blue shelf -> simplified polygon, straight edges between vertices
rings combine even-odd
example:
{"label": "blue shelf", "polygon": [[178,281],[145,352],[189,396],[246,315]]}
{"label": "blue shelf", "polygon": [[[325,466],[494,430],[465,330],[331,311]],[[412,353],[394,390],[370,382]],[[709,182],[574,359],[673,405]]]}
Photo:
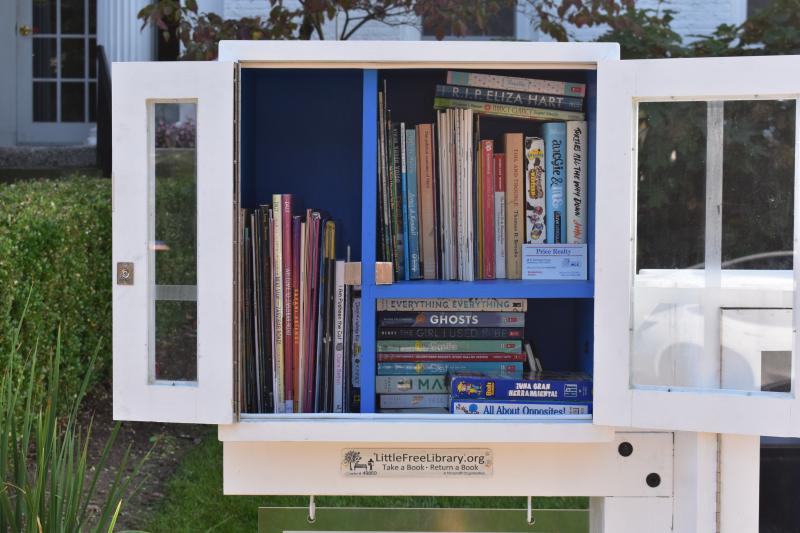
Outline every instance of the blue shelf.
{"label": "blue shelf", "polygon": [[590,281],[544,281],[522,280],[484,280],[469,282],[455,281],[419,280],[417,281],[403,281],[388,285],[378,285],[373,288],[373,293],[376,298],[481,298],[491,297],[496,298],[594,298],[594,284]]}

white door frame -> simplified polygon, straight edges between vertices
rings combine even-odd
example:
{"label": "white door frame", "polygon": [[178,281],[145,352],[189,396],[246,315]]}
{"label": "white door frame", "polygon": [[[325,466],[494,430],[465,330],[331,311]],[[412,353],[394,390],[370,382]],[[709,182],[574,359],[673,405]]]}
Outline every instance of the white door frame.
{"label": "white door frame", "polygon": [[[17,144],[84,144],[94,123],[86,122],[60,122],[60,77],[60,69],[58,69],[56,82],[59,87],[56,99],[56,122],[33,122],[33,67],[32,63],[34,35],[22,35],[18,29],[25,27],[33,28],[33,19],[32,0],[15,0],[17,4],[17,23],[16,28],[17,50],[16,54],[17,94]],[[88,118],[88,108],[90,104],[87,84],[84,96],[84,115]],[[84,80],[89,78],[88,49],[88,40],[85,52],[86,63],[84,73]],[[52,35],[56,39],[59,53],[61,48],[60,32]],[[88,32],[88,10],[85,14],[85,31]],[[56,31],[60,31],[58,24],[61,18],[58,14]]]}

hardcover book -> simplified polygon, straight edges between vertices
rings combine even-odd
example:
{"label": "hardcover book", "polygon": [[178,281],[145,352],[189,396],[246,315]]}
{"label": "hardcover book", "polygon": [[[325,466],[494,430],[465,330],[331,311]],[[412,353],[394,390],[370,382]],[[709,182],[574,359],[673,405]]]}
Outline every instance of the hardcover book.
{"label": "hardcover book", "polygon": [[464,362],[508,362],[525,361],[527,357],[524,353],[479,352],[472,353],[470,352],[379,352],[376,357],[378,362],[429,362],[433,361],[442,362],[455,362],[459,361]]}
{"label": "hardcover book", "polygon": [[417,151],[416,132],[414,128],[408,128],[406,132],[406,145],[407,207],[408,217],[407,221],[408,237],[408,277],[413,280],[422,278],[420,255],[419,212],[418,189],[417,164]]}
{"label": "hardcover book", "polygon": [[492,74],[460,72],[456,71],[448,71],[446,80],[448,84],[511,90],[567,96],[585,97],[585,84],[547,80],[507,76]]}
{"label": "hardcover book", "polygon": [[546,123],[542,127],[545,146],[546,168],[546,214],[547,244],[554,244],[566,243],[565,182],[565,166],[564,162],[566,137],[566,128],[564,123]]}
{"label": "hardcover book", "polygon": [[438,352],[451,353],[495,353],[518,354],[522,352],[521,340],[425,340],[379,340],[376,344],[376,349],[378,353],[384,352],[391,353],[413,352],[428,353]]}
{"label": "hardcover book", "polygon": [[461,415],[490,416],[514,416],[529,419],[568,419],[579,420],[583,419],[590,420],[592,416],[592,403],[562,403],[502,402],[487,400],[455,400],[451,401],[451,413]]}
{"label": "hardcover book", "polygon": [[505,238],[506,260],[505,271],[507,279],[521,279],[521,259],[522,245],[524,241],[524,214],[523,135],[519,133],[507,133],[504,138],[506,166],[505,171],[506,184],[505,205]]}
{"label": "hardcover book", "polygon": [[489,88],[438,84],[436,88],[436,97],[492,103],[505,104],[518,106],[581,112],[583,108],[583,99],[579,97],[572,97],[560,95],[555,95]]}
{"label": "hardcover book", "polygon": [[447,394],[448,390],[445,383],[445,375],[411,375],[407,376],[376,376],[376,388],[375,392],[378,394],[419,394],[432,393]]}
{"label": "hardcover book", "polygon": [[388,298],[386,299],[377,299],[376,310],[380,312],[385,311],[449,311],[472,312],[502,311],[509,312],[523,312],[527,310],[527,299],[495,298]]}
{"label": "hardcover book", "polygon": [[449,394],[381,394],[379,397],[379,404],[381,408],[391,409],[406,408],[436,408],[447,407],[449,402]]}
{"label": "hardcover book", "polygon": [[505,203],[505,154],[494,154],[494,213],[495,219],[494,223],[495,243],[495,275],[496,279],[506,279],[506,274],[505,215],[506,210]]}
{"label": "hardcover book", "polygon": [[492,140],[481,140],[480,149],[481,158],[479,163],[481,167],[481,190],[477,192],[482,198],[481,207],[478,212],[482,223],[482,279],[495,279],[496,275],[495,270],[496,259],[495,250],[494,198],[495,194],[494,173],[494,144]]}
{"label": "hardcover book", "polygon": [[524,326],[525,317],[524,313],[508,312],[476,312],[472,313],[462,312],[386,312],[379,315],[378,322],[379,327],[450,327],[459,326],[506,327],[513,327],[518,328]]}
{"label": "hardcover book", "polygon": [[564,121],[577,120],[584,120],[585,116],[583,112],[556,110],[486,102],[435,97],[434,102],[434,109],[460,109],[469,110],[479,114],[493,116],[532,120],[560,120]]}
{"label": "hardcover book", "polygon": [[583,121],[571,122],[566,122],[566,139],[567,145],[566,156],[567,202],[566,215],[566,225],[567,244],[586,244],[586,198],[587,188],[586,175],[587,153],[587,123]]}
{"label": "hardcover book", "polygon": [[454,375],[450,382],[450,391],[453,399],[495,399],[501,401],[527,401],[531,400],[572,401],[581,401],[588,402],[592,401],[592,378],[586,374],[568,373],[541,372],[526,375],[523,379],[511,379],[481,376]]}
{"label": "hardcover book", "polygon": [[537,137],[525,137],[525,216],[526,226],[525,243],[544,243],[547,235],[545,225],[546,211],[545,188],[545,160],[544,141]]}
{"label": "hardcover book", "polygon": [[377,339],[407,339],[411,340],[418,339],[473,339],[477,340],[486,339],[524,339],[524,328],[480,327],[457,327],[435,328],[419,327],[421,328],[378,328]]}
{"label": "hardcover book", "polygon": [[440,361],[418,362],[377,362],[377,375],[430,375],[467,372],[476,372],[508,377],[522,377],[523,363],[518,361],[510,362],[483,362],[461,361]]}
{"label": "hardcover book", "polygon": [[417,126],[419,146],[418,152],[420,228],[420,243],[422,262],[422,273],[424,279],[436,279],[437,275],[436,264],[436,227],[434,216],[435,189],[434,184],[433,139],[433,124],[422,124]]}

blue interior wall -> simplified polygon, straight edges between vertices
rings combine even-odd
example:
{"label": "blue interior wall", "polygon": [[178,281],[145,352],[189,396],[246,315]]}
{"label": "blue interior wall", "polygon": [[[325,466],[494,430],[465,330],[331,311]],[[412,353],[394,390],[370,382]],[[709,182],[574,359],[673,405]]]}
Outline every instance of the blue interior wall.
{"label": "blue interior wall", "polygon": [[272,194],[294,194],[294,214],[303,214],[306,208],[320,209],[337,220],[337,257],[344,259],[347,245],[351,247],[352,260],[361,260],[362,71],[355,69],[270,69],[246,68],[242,70],[241,89],[241,197],[242,207],[251,208],[271,202]]}

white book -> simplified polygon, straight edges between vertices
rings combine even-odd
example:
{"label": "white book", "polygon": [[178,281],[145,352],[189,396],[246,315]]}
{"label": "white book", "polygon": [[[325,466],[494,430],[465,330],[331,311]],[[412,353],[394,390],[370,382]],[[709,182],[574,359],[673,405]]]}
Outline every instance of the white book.
{"label": "white book", "polygon": [[274,399],[275,413],[285,413],[284,384],[284,348],[283,344],[284,336],[283,330],[284,320],[283,297],[283,272],[282,249],[282,196],[276,193],[273,197],[273,233],[272,237],[273,249],[273,311],[273,330],[274,350],[273,355],[275,362],[275,379],[276,385]]}
{"label": "white book", "polygon": [[344,353],[345,331],[345,312],[346,306],[344,277],[345,267],[345,261],[337,259],[335,271],[334,308],[334,352],[333,385],[333,413],[342,413],[344,404]]}
{"label": "white book", "polygon": [[525,226],[526,230],[524,243],[540,244],[545,242],[547,234],[545,225],[546,215],[545,182],[545,164],[544,139],[537,137],[525,137],[524,143],[525,153],[525,172],[524,176],[525,186]]}
{"label": "white book", "polygon": [[567,191],[566,218],[567,227],[566,234],[568,244],[586,244],[586,216],[587,194],[586,187],[587,143],[587,123],[583,121],[567,121],[566,126],[566,139],[567,143],[566,158],[566,187]]}

